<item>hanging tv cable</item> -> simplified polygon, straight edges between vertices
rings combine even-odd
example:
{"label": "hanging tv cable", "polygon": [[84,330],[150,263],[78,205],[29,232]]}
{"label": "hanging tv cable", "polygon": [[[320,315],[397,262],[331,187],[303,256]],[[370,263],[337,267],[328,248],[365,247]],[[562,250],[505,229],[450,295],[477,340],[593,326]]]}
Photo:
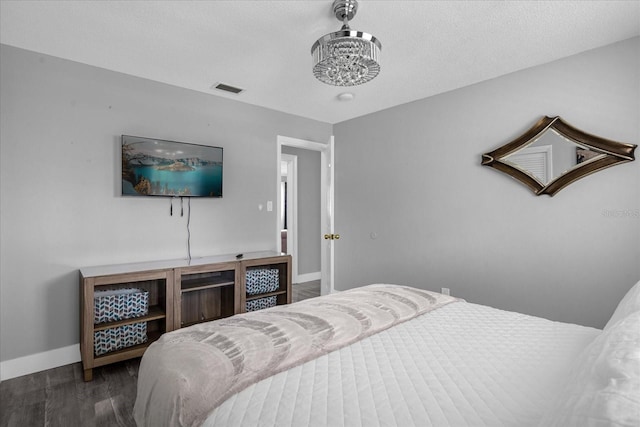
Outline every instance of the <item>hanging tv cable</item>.
{"label": "hanging tv cable", "polygon": [[188,207],[187,218],[187,237],[188,235],[187,241],[188,259],[191,260],[190,245],[190,210],[191,210],[190,206],[190,202],[191,198],[187,198],[188,202],[187,209]]}

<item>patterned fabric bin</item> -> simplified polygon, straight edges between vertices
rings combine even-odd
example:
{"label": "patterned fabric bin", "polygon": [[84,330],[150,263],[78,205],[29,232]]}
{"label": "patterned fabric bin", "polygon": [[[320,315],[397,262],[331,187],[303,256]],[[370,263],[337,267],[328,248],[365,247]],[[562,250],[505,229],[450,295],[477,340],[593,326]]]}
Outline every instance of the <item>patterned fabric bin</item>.
{"label": "patterned fabric bin", "polygon": [[112,328],[96,331],[94,333],[94,352],[97,357],[108,352],[117,350],[136,345],[141,344],[147,341],[147,322],[139,322],[132,324],[124,325]]}
{"label": "patterned fabric bin", "polygon": [[276,306],[277,300],[277,296],[271,296],[252,300],[246,302],[246,312],[249,312],[263,309]]}
{"label": "patterned fabric bin", "polygon": [[247,269],[246,274],[246,293],[249,295],[253,295],[276,291],[279,287],[279,269],[256,268],[254,269]]}
{"label": "patterned fabric bin", "polygon": [[94,319],[95,324],[132,318],[140,317],[148,314],[149,304],[149,293],[140,289],[125,288],[125,289],[108,290],[100,291],[96,290],[94,293],[94,310],[95,314]]}

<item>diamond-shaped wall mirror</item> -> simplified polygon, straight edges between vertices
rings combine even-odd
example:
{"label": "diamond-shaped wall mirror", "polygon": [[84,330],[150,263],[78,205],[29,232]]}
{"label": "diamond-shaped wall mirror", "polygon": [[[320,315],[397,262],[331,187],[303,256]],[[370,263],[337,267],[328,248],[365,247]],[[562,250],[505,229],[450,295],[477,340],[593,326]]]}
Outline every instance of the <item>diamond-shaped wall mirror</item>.
{"label": "diamond-shaped wall mirror", "polygon": [[637,145],[613,141],[584,132],[568,124],[559,117],[551,117],[545,116],[521,136],[493,151],[482,155],[482,165],[494,168],[505,173],[526,185],[537,195],[545,194],[552,196],[572,182],[603,169],[617,164],[634,160],[634,151]]}

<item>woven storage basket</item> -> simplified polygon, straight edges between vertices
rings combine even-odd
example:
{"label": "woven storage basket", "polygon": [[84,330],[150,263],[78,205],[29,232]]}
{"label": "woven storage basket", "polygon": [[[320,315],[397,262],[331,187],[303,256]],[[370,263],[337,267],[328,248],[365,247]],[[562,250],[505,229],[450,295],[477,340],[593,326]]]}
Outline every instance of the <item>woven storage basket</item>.
{"label": "woven storage basket", "polygon": [[97,331],[94,332],[94,352],[97,357],[108,352],[118,350],[143,343],[147,341],[147,322],[139,322],[135,323]]}
{"label": "woven storage basket", "polygon": [[140,317],[148,314],[149,304],[149,293],[140,289],[129,288],[123,289],[108,290],[102,291],[96,290],[94,293],[94,323],[96,324],[132,318]]}
{"label": "woven storage basket", "polygon": [[279,269],[257,268],[246,270],[246,293],[249,295],[253,295],[276,291],[279,287]]}
{"label": "woven storage basket", "polygon": [[277,296],[271,296],[252,300],[246,302],[246,312],[249,312],[263,309],[276,306],[277,300]]}

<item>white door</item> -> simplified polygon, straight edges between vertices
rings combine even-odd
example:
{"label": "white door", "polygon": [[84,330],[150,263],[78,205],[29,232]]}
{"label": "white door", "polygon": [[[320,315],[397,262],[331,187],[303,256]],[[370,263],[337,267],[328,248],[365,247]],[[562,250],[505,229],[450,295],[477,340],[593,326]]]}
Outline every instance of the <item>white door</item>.
{"label": "white door", "polygon": [[334,249],[335,237],[340,235],[335,234],[334,225],[334,138],[332,135],[326,147],[324,153],[321,157],[321,193],[322,197],[321,204],[322,217],[321,228],[324,234],[322,242],[323,246],[321,253],[321,296],[335,292],[334,281]]}
{"label": "white door", "polygon": [[[333,135],[327,143],[322,143],[277,135],[277,188],[280,189],[281,173],[281,146],[287,146],[319,151],[321,155],[321,228],[323,235],[334,236],[334,220],[333,216],[334,202],[334,176],[333,153],[334,139]],[[334,292],[334,251],[333,247],[334,239],[322,239],[321,258],[321,295],[328,294]],[[277,190],[276,235],[276,247],[281,252],[281,229],[280,225],[281,209],[281,193]]]}

